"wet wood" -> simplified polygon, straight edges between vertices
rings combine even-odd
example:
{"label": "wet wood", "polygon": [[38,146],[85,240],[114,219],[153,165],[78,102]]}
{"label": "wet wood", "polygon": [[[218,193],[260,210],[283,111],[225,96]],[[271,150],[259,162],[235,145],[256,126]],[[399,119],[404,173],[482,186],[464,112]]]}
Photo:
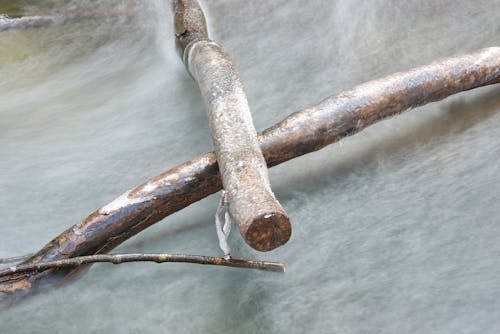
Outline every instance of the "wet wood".
{"label": "wet wood", "polygon": [[[398,73],[359,85],[348,91],[329,97],[316,105],[294,113],[275,125],[260,133],[259,141],[268,165],[273,166],[304,154],[318,150],[345,137],[358,132],[370,125],[414,107],[440,100],[457,93],[479,87],[500,82],[500,47],[492,47],[461,56],[448,58],[405,72]],[[105,253],[141,231],[169,215],[221,189],[221,184],[215,153],[206,153],[176,167],[127,192],[111,203],[93,213],[80,223],[71,227],[53,240],[23,264],[52,261],[76,256]],[[67,277],[71,270],[51,270],[41,273],[6,276],[0,283],[0,300],[9,301],[27,294],[42,283],[52,279],[56,282]]]}
{"label": "wet wood", "polygon": [[85,20],[116,16],[123,17],[131,17],[137,14],[137,12],[142,8],[139,6],[124,6],[126,7],[104,8],[89,10],[77,10],[54,14],[27,15],[21,16],[11,16],[0,14],[0,32],[15,30],[20,30],[38,28],[75,23]]}
{"label": "wet wood", "polygon": [[235,63],[219,44],[209,40],[203,12],[196,0],[176,0],[174,4],[175,15],[176,43],[186,67],[198,84],[206,105],[212,138],[224,189],[227,197],[228,208],[232,221],[236,223],[244,240],[253,248],[260,251],[269,251],[286,243],[291,235],[291,225],[289,217],[272,192],[266,163],[260,147],[247,100]]}
{"label": "wet wood", "polygon": [[108,263],[117,264],[133,262],[149,262],[164,263],[171,262],[223,266],[279,272],[285,272],[286,268],[284,264],[279,262],[272,262],[256,260],[234,259],[227,259],[220,257],[180,254],[174,254],[160,253],[158,254],[129,254],[97,255],[83,256],[53,261],[49,262],[26,264],[19,265],[0,270],[0,278],[10,276],[14,274],[23,274],[37,272],[42,272],[51,269],[71,268],[94,263]]}

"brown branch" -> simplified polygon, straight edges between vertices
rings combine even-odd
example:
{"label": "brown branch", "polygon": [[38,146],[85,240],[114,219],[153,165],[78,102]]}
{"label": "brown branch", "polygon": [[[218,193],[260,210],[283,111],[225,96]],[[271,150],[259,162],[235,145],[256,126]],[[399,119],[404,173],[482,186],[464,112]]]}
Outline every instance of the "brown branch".
{"label": "brown branch", "polygon": [[210,40],[207,32],[204,14],[196,0],[175,0],[174,4],[176,36],[176,43],[186,67],[198,84],[206,105],[213,142],[231,219],[236,223],[245,242],[258,251],[269,251],[286,243],[291,235],[291,224],[288,216],[272,192],[266,164],[258,140],[247,99],[235,63],[220,45]]}
{"label": "brown branch", "polygon": [[11,17],[7,15],[0,14],[0,32],[14,30],[22,30],[26,29],[47,27],[55,25],[61,25],[78,22],[83,20],[94,19],[105,17],[111,17],[115,16],[126,17],[130,17],[136,14],[141,7],[137,6],[124,6],[126,7],[104,8],[90,10],[70,11],[62,13],[52,14],[28,15]]}
{"label": "brown branch", "polygon": [[[295,113],[259,134],[259,141],[268,165],[273,166],[304,154],[318,150],[345,137],[353,134],[376,122],[429,102],[437,101],[459,92],[499,82],[500,76],[500,47],[492,47],[461,56],[448,58],[405,72],[398,73],[359,85],[350,90],[328,98],[316,105]],[[73,226],[55,238],[24,264],[51,261],[83,255],[106,253],[134,235],[169,215],[221,189],[221,183],[214,153],[206,153],[176,167],[127,192],[114,201],[90,215],[80,223]],[[0,300],[27,294],[48,278],[63,278],[68,274],[51,272],[21,276],[12,275],[9,281],[0,284]]]}
{"label": "brown branch", "polygon": [[286,268],[283,263],[262,261],[258,260],[228,259],[218,257],[195,255],[158,253],[160,254],[119,254],[99,255],[83,256],[47,262],[19,265],[0,270],[0,283],[2,278],[10,276],[14,274],[22,274],[34,272],[42,272],[49,269],[56,269],[77,267],[82,265],[94,263],[109,263],[118,264],[132,262],[151,262],[162,263],[169,262],[188,263],[223,266],[281,272],[285,272]]}

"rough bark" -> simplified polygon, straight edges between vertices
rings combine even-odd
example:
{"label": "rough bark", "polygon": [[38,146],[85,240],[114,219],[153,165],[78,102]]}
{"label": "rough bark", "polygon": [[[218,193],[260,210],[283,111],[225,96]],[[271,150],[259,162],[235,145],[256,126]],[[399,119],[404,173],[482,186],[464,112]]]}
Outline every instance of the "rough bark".
{"label": "rough bark", "polygon": [[236,223],[244,240],[253,248],[260,251],[269,251],[286,243],[291,235],[291,224],[288,216],[272,192],[267,167],[258,140],[247,99],[235,63],[220,45],[208,39],[203,11],[196,0],[177,0],[174,4],[175,15],[176,43],[186,67],[198,84],[206,105],[212,138],[224,189],[227,197],[228,208],[232,221]]}
{"label": "rough bark", "polygon": [[[328,98],[316,105],[294,113],[275,125],[260,133],[259,141],[268,165],[273,166],[304,154],[318,150],[345,137],[353,134],[378,121],[398,114],[410,108],[446,98],[451,95],[478,87],[500,82],[500,47],[492,47],[461,56],[448,58],[405,72],[398,73],[359,85],[350,90]],[[79,224],[73,226],[58,236],[23,264],[51,261],[83,255],[106,253],[129,238],[167,216],[221,189],[221,182],[214,153],[206,153],[176,167],[127,192],[109,204],[91,214]],[[47,271],[42,273],[9,276],[0,281],[0,301],[27,294],[40,284],[50,278],[64,278],[68,271]]]}
{"label": "rough bark", "polygon": [[220,257],[180,254],[174,254],[160,253],[158,254],[129,254],[97,255],[83,256],[47,262],[19,265],[0,270],[0,278],[10,276],[14,274],[21,274],[37,272],[42,272],[46,270],[52,269],[71,268],[93,263],[109,263],[118,264],[132,262],[149,262],[164,263],[168,262],[187,263],[224,266],[241,268],[265,270],[266,271],[285,272],[286,268],[283,263],[254,260],[236,259],[227,259]]}

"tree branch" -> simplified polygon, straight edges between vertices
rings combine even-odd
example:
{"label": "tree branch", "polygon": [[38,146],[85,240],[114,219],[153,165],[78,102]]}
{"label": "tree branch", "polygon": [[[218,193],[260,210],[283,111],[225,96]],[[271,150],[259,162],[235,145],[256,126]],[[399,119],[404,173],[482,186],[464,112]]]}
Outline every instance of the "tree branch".
{"label": "tree branch", "polygon": [[205,102],[209,118],[210,130],[221,175],[223,187],[226,192],[229,212],[232,220],[236,223],[246,244],[260,251],[269,251],[286,243],[291,235],[291,224],[288,216],[272,192],[266,164],[257,137],[246,95],[234,62],[221,46],[209,39],[203,11],[196,0],[175,0],[174,4],[176,36],[176,43],[186,67],[196,81]]}
{"label": "tree branch", "polygon": [[131,17],[135,15],[141,7],[137,6],[124,6],[126,7],[106,8],[100,8],[91,10],[69,11],[63,13],[34,15],[16,16],[12,17],[0,14],[0,32],[15,30],[22,30],[26,29],[47,27],[55,25],[63,25],[78,22],[84,20],[115,16],[124,17]]}
{"label": "tree branch", "polygon": [[[370,125],[414,107],[443,99],[451,95],[478,87],[496,83],[500,80],[500,47],[492,47],[461,56],[448,58],[405,72],[398,73],[359,85],[350,90],[328,98],[316,105],[292,114],[272,127],[260,133],[259,141],[268,165],[273,166],[304,154],[318,150],[345,137],[358,132]],[[127,192],[109,204],[94,212],[80,223],[71,227],[55,238],[42,249],[22,264],[29,264],[51,261],[83,255],[106,253],[129,238],[169,215],[221,189],[221,183],[214,153],[206,153],[176,167]],[[26,295],[46,279],[67,275],[52,272],[20,276],[12,275],[9,280],[0,284],[0,301],[9,297]]]}
{"label": "tree branch", "polygon": [[34,255],[35,254],[30,253],[30,254],[6,258],[0,258],[0,264],[11,263],[23,261],[28,259]]}
{"label": "tree branch", "polygon": [[197,255],[175,254],[157,253],[159,254],[116,254],[83,256],[47,262],[19,265],[0,270],[0,282],[4,278],[14,274],[23,274],[33,272],[42,272],[49,269],[56,269],[76,267],[93,263],[109,263],[118,264],[132,262],[151,262],[162,263],[169,262],[188,263],[223,266],[281,272],[285,272],[286,268],[283,263],[254,260],[234,259],[227,259],[220,257],[205,256]]}

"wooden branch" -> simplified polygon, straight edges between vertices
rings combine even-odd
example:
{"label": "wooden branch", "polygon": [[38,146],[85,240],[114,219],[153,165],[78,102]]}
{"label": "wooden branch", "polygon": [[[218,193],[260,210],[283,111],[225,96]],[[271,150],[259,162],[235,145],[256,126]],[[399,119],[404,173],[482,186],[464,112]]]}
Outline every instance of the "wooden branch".
{"label": "wooden branch", "polygon": [[160,254],[120,254],[98,255],[83,256],[47,262],[19,265],[0,270],[0,283],[4,277],[16,274],[23,274],[33,272],[42,272],[49,269],[71,268],[93,263],[109,263],[118,264],[132,262],[150,262],[163,263],[168,262],[189,263],[209,265],[213,265],[262,270],[278,272],[285,272],[286,268],[283,263],[262,261],[258,260],[228,259],[218,257],[195,255],[158,253]]}
{"label": "wooden branch", "polygon": [[286,243],[291,235],[291,224],[288,216],[272,192],[266,163],[260,147],[247,100],[236,66],[233,61],[220,45],[210,40],[207,32],[204,14],[196,0],[174,0],[176,43],[186,67],[198,84],[206,105],[212,137],[222,180],[223,187],[226,192],[228,207],[231,218],[237,225],[244,240],[253,248],[260,251],[269,251]]}
{"label": "wooden branch", "polygon": [[9,16],[0,14],[0,32],[14,30],[20,30],[45,27],[56,25],[61,25],[78,22],[83,20],[94,19],[105,17],[119,16],[124,17],[130,17],[136,14],[141,7],[139,6],[124,6],[126,7],[104,8],[90,10],[70,11],[62,13],[52,14],[30,15],[9,17]]}
{"label": "wooden branch", "polygon": [[11,263],[23,261],[28,259],[34,255],[35,254],[29,254],[6,258],[0,258],[0,264]]}
{"label": "wooden branch", "polygon": [[[259,141],[268,165],[273,166],[304,154],[318,150],[345,137],[353,134],[376,122],[429,102],[440,100],[459,92],[500,82],[500,47],[492,47],[461,56],[448,58],[405,72],[398,73],[359,85],[350,90],[328,98],[316,105],[295,113],[259,134]],[[23,264],[29,264],[51,261],[83,255],[106,253],[129,238],[169,215],[221,189],[221,185],[215,153],[206,153],[176,167],[127,192],[109,204],[94,212],[80,223],[71,227],[48,243],[45,247]],[[50,270],[44,273],[19,276],[13,275],[0,284],[0,301],[23,296],[34,290],[39,284],[50,278],[63,278],[67,273],[57,275]]]}

